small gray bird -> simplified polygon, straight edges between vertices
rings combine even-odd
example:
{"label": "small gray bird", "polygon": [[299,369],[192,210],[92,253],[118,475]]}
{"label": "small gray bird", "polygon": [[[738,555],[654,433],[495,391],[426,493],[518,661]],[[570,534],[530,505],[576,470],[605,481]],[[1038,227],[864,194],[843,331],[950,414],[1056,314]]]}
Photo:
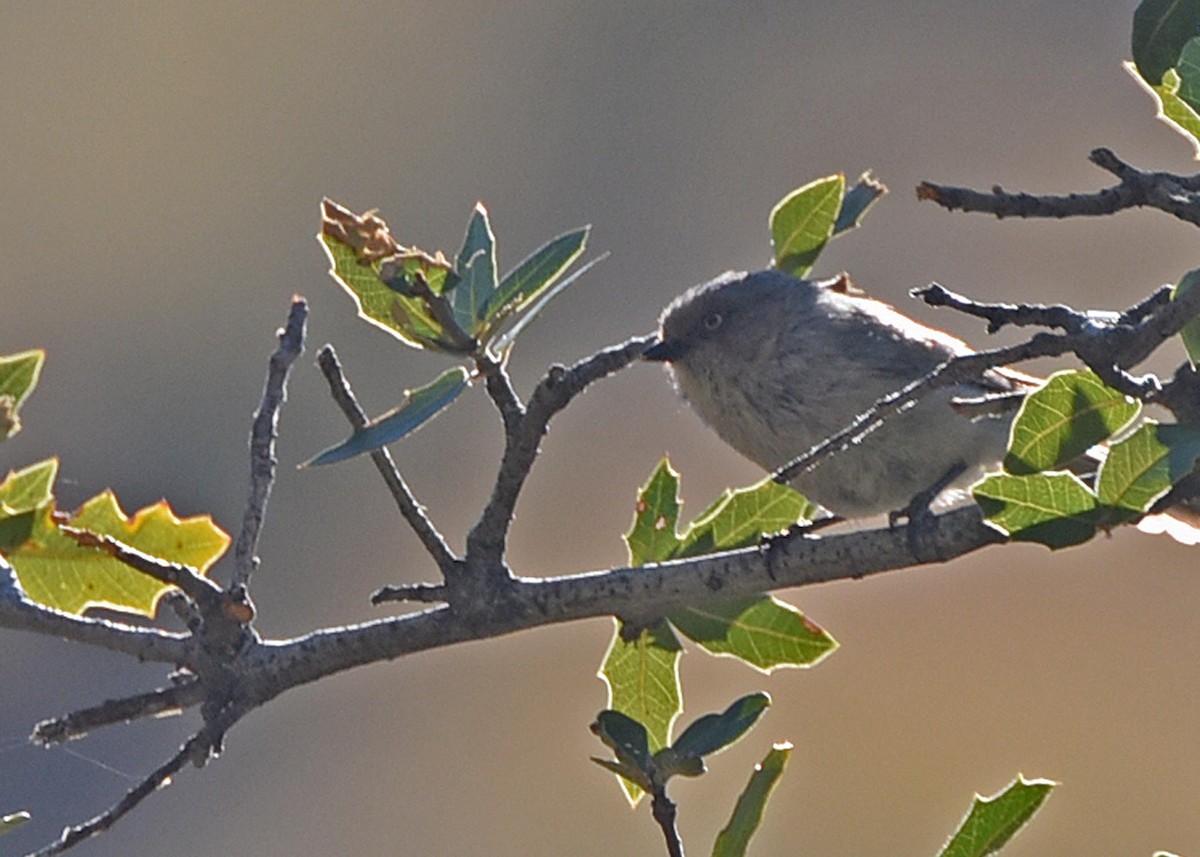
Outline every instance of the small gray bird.
{"label": "small gray bird", "polygon": [[[668,362],[676,390],[711,428],[733,448],[771,472],[845,427],[882,397],[923,376],[950,357],[971,352],[961,340],[910,319],[887,304],[859,293],[844,275],[824,282],[798,279],[775,269],[751,273],[729,272],[676,298],[661,314],[659,340],[644,353],[644,359]],[[794,487],[831,512],[844,517],[859,518],[903,509],[918,495],[935,487],[962,488],[1003,458],[1011,420],[1023,395],[1036,380],[1009,369],[996,369],[974,382],[934,390],[908,410],[890,416],[879,428],[792,481]],[[1008,403],[970,408],[964,402],[986,398]]]}

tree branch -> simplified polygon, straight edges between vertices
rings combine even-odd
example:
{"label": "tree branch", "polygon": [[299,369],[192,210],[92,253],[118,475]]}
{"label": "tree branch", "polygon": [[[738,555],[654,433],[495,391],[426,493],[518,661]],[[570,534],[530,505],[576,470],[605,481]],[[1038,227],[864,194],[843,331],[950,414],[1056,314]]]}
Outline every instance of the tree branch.
{"label": "tree branch", "polygon": [[275,476],[277,461],[275,454],[279,411],[286,398],[286,386],[292,365],[303,351],[308,307],[305,299],[297,295],[293,299],[285,326],[277,334],[280,345],[271,356],[262,398],[253,421],[250,440],[250,488],[241,529],[234,548],[235,566],[230,586],[243,588],[248,585],[251,574],[258,564],[257,546]]}

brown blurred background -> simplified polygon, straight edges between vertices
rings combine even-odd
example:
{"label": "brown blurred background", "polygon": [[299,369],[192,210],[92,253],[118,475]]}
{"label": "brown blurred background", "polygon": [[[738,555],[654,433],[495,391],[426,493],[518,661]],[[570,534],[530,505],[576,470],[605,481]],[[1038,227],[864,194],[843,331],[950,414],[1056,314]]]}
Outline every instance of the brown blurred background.
{"label": "brown blurred background", "polygon": [[[377,414],[445,366],[356,320],[313,238],[322,194],[360,210],[378,205],[403,241],[455,251],[476,198],[489,204],[505,270],[545,239],[592,222],[592,249],[613,255],[558,300],[519,342],[511,366],[523,392],[545,367],[652,328],[658,309],[681,289],[729,268],[762,266],[769,257],[765,215],[782,194],[817,175],[873,169],[893,190],[858,232],[833,244],[817,273],[848,269],[867,290],[980,343],[982,326],[914,306],[905,291],[934,279],[974,296],[1122,307],[1197,264],[1195,231],[1153,211],[1091,221],[1025,223],[948,213],[913,198],[919,180],[1064,193],[1107,184],[1085,155],[1100,144],[1145,167],[1191,171],[1190,153],[1122,70],[1134,2],[941,1],[863,3],[6,3],[0,6],[0,353],[44,346],[50,357],[20,436],[0,449],[0,470],[61,454],[61,500],[70,507],[111,485],[129,511],[165,496],[181,514],[210,513],[229,530],[239,523],[247,473],[245,441],[274,336],[294,291],[311,299],[310,353],[298,364],[281,427],[280,468],[254,589],[264,635],[283,636],[383,615],[365,600],[380,583],[428,580],[435,570],[401,523],[367,460],[301,473],[293,466],[347,432],[310,358],[321,343],[334,342],[363,401]],[[710,776],[678,786],[682,830],[693,853],[707,853],[754,761],[784,738],[797,745],[754,854],[934,854],[976,792],[994,793],[1020,771],[1065,783],[1008,854],[1197,852],[1200,763],[1196,552],[1125,531],[1061,555],[1030,547],[994,549],[945,566],[787,593],[844,645],[818,669],[765,676],[693,652],[683,659],[689,719],[756,688],[771,691],[777,703],[749,738],[713,763]],[[594,673],[611,629],[599,619],[411,657],[295,690],[239,724],[217,764],[191,771],[80,855],[661,854],[660,838],[645,809],[631,813],[611,779],[586,759],[601,748],[586,728],[606,698]],[[758,477],[676,401],[657,367],[637,366],[592,390],[556,421],[520,509],[510,556],[520,574],[546,575],[620,564],[635,490],[665,451],[682,471],[687,510],[699,511],[721,488]],[[21,744],[36,719],[156,685],[163,670],[58,641],[0,631],[0,810],[30,809],[35,821],[1,843],[4,854],[42,844],[68,823],[98,812],[171,752],[195,724],[195,715],[110,730],[63,750],[39,751]],[[487,493],[499,446],[499,422],[476,390],[431,426],[393,449],[415,489],[456,547]]]}

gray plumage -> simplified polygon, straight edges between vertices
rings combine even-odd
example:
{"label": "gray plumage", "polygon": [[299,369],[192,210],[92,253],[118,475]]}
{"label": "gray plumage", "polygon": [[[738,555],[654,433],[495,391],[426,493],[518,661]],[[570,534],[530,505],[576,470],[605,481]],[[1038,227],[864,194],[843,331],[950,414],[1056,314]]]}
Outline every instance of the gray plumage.
{"label": "gray plumage", "polygon": [[[775,470],[843,428],[882,397],[921,377],[951,356],[971,352],[963,342],[908,318],[886,304],[857,293],[844,277],[819,282],[797,279],[774,269],[754,273],[730,272],[684,293],[667,306],[660,319],[660,341],[646,353],[646,359],[668,361],[676,390],[727,443],[767,470]],[[903,508],[919,493],[933,486],[958,464],[967,469],[953,485],[968,485],[984,468],[1001,460],[1013,409],[987,409],[972,417],[951,406],[954,400],[1021,391],[1028,378],[1001,370],[987,373],[979,382],[935,390],[908,410],[893,416],[859,443],[795,478],[792,484],[812,500],[844,517],[862,517]]]}

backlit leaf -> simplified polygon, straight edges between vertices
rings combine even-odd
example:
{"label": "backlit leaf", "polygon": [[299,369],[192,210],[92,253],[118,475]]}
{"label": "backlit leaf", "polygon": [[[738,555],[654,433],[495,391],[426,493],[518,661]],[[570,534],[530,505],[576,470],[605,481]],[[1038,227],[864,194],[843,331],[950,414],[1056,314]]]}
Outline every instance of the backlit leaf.
{"label": "backlit leaf", "polygon": [[757,765],[747,785],[739,797],[729,823],[719,834],[714,845],[713,857],[744,857],[751,838],[760,826],[767,801],[782,775],[790,757],[792,746],[786,743],[774,746],[765,758]]}
{"label": "backlit leaf", "polygon": [[0,357],[0,442],[20,432],[19,412],[22,405],[37,384],[45,357],[44,350],[37,349]]}
{"label": "backlit leaf", "polygon": [[[1193,369],[1200,363],[1200,316],[1197,316],[1185,325],[1180,334]],[[1172,299],[1178,299],[1192,288],[1200,284],[1200,269],[1193,269],[1185,274],[1173,290]]]}
{"label": "backlit leaf", "polygon": [[1110,509],[1111,522],[1136,516],[1146,511],[1177,482],[1192,471],[1200,454],[1200,428],[1186,426],[1146,423],[1131,435],[1111,447],[1100,469],[1097,482],[1097,493],[1101,504]]}
{"label": "backlit leaf", "polygon": [[458,281],[451,295],[455,319],[462,330],[472,336],[477,333],[486,314],[488,304],[496,289],[496,260],[495,241],[486,209],[482,203],[476,203],[455,265]]}
{"label": "backlit leaf", "polygon": [[712,654],[735,657],[761,671],[768,673],[779,667],[813,667],[839,646],[832,636],[794,607],[768,595],[732,599],[722,599],[672,612],[668,618],[679,631]]}
{"label": "backlit leaf", "polygon": [[1185,44],[1198,34],[1197,28],[1200,23],[1200,0],[1143,0],[1134,12],[1131,43],[1133,59],[1138,72],[1149,83],[1153,85],[1160,83],[1165,72],[1178,65],[1179,58]]}
{"label": "backlit leaf", "polygon": [[976,795],[969,812],[953,835],[939,853],[938,857],[984,857],[997,851],[1010,841],[1040,808],[1057,784],[1051,781],[1042,779],[1027,780],[1021,775],[1003,791],[987,798]]}
{"label": "backlit leaf", "polygon": [[773,208],[769,218],[775,267],[796,277],[803,277],[809,272],[817,257],[833,233],[845,190],[845,177],[838,174],[811,182],[790,193]]}
{"label": "backlit leaf", "polygon": [[1041,543],[1052,549],[1062,548],[1087,541],[1096,533],[1096,497],[1079,478],[1069,473],[1039,473],[1030,475],[992,474],[973,487],[973,495],[985,514],[986,522],[1015,540]]}

